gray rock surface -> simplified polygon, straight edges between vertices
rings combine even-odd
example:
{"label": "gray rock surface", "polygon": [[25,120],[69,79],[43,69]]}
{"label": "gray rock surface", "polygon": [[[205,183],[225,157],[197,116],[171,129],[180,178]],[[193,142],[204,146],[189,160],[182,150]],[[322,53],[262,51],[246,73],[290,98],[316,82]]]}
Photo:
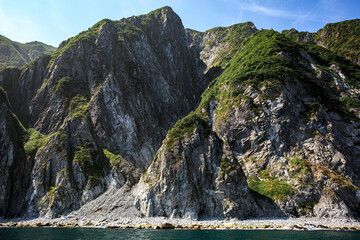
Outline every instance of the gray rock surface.
{"label": "gray rock surface", "polygon": [[[87,31],[61,44],[59,50],[53,55],[43,57],[23,69],[5,69],[1,74],[1,85],[10,93],[9,97],[13,110],[27,126],[31,126],[46,136],[43,145],[39,146],[29,161],[34,163],[30,176],[32,185],[28,189],[24,188],[27,193],[27,214],[33,216],[37,215],[55,217],[78,208],[102,194],[115,181],[116,188],[137,183],[141,173],[149,166],[167,131],[178,119],[183,117],[198,103],[200,95],[208,83],[199,70],[189,47],[184,28],[179,17],[170,8],[166,7],[141,16],[116,21],[103,20]],[[25,214],[22,210],[18,215]]]}
{"label": "gray rock surface", "polygon": [[[231,70],[237,73],[247,66],[232,61],[240,56],[251,38],[268,32],[258,31],[252,22],[237,24],[227,28],[214,28],[203,33],[184,28],[179,17],[168,6],[147,14],[114,21],[104,19],[88,30],[60,44],[59,49],[51,56],[44,56],[22,69],[13,68],[0,71],[0,85],[8,94],[9,101],[1,94],[0,117],[0,215],[7,218],[20,217],[65,218],[79,220],[115,221],[135,217],[158,217],[195,219],[208,218],[228,218],[285,217],[355,218],[360,215],[359,197],[360,175],[359,169],[360,141],[358,107],[347,109],[340,99],[358,99],[360,90],[353,83],[346,69],[333,63],[329,66],[324,65],[299,45],[290,49],[279,45],[280,50],[275,52],[277,66],[295,69],[297,74],[293,76],[280,76],[278,86],[269,81],[262,85],[247,83],[230,84],[238,75],[228,75],[227,84],[217,85],[216,79]],[[200,98],[217,86],[223,94],[204,105]],[[311,40],[309,35],[302,40]],[[21,123],[29,130],[24,130]]]}
{"label": "gray rock surface", "polygon": [[29,185],[30,177],[29,177],[32,165],[32,162],[27,159],[26,158],[24,150],[22,146],[24,136],[26,131],[17,118],[10,110],[10,104],[7,99],[7,94],[0,86],[0,168],[0,215],[6,217],[13,217],[22,214],[26,209],[26,190]]}

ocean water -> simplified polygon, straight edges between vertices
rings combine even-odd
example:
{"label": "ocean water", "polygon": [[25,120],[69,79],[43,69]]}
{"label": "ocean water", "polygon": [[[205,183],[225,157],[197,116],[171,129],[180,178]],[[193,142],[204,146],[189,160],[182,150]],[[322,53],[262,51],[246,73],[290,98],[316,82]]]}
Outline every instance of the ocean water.
{"label": "ocean water", "polygon": [[197,239],[212,240],[224,239],[228,240],[239,239],[290,239],[294,240],[299,239],[308,239],[319,240],[324,239],[347,240],[360,240],[360,231],[305,231],[271,230],[135,230],[113,229],[67,228],[0,228],[0,239],[3,240],[83,240],[111,240],[124,239],[129,240],[133,239],[152,240],[161,240],[165,239],[182,240],[189,239],[193,240]]}

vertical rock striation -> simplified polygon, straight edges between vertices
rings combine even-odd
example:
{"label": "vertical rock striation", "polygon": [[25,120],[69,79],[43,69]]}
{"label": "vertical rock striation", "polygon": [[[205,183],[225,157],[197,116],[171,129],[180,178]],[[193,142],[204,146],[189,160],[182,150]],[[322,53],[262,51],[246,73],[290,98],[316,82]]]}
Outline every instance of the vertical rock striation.
{"label": "vertical rock striation", "polygon": [[105,19],[78,35],[63,42],[54,54],[44,56],[22,68],[5,68],[0,73],[0,146],[1,150],[0,169],[0,216],[8,217],[29,216],[45,216],[51,218],[62,216],[112,218],[124,216],[159,216],[196,219],[205,217],[228,218],[240,218],[290,216],[312,216],[334,218],[349,218],[359,216],[360,176],[359,167],[359,66],[315,44],[316,36],[291,30],[283,33],[267,30],[258,31],[252,22],[211,29],[203,33],[184,28],[180,18],[167,6],[144,15],[113,21]]}

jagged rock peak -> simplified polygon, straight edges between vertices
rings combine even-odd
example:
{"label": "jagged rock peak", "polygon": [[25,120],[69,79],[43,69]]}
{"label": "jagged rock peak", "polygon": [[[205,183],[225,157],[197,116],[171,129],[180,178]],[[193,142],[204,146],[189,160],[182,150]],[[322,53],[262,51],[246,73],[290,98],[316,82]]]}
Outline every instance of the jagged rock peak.
{"label": "jagged rock peak", "polygon": [[[185,30],[179,17],[168,6],[145,14],[115,21],[107,19],[102,20],[87,30],[60,44],[60,48],[51,56],[42,57],[23,69],[9,68],[0,72],[0,111],[0,148],[7,156],[1,154],[0,175],[0,216],[15,217],[23,215],[57,217],[79,209],[92,218],[96,215],[102,219],[123,217],[129,206],[137,211],[128,213],[132,217],[136,215],[200,218],[206,217],[242,218],[288,216],[346,217],[359,216],[360,176],[359,165],[360,147],[359,114],[360,108],[358,79],[360,68],[311,41],[297,43],[299,36],[312,37],[312,34],[291,30],[282,34],[272,30],[258,31],[253,23],[248,22],[227,27],[217,27],[204,32]],[[26,122],[27,131],[19,122]]]}

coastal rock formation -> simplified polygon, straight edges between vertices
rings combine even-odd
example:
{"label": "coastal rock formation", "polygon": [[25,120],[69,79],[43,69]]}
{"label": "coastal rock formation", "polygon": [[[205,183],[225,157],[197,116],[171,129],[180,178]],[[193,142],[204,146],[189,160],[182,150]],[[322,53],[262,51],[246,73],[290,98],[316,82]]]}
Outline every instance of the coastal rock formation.
{"label": "coastal rock formation", "polygon": [[26,209],[26,190],[30,182],[31,162],[27,161],[23,147],[23,140],[26,130],[22,125],[14,113],[10,109],[10,103],[7,94],[1,86],[0,89],[0,155],[1,159],[0,166],[0,180],[1,184],[0,189],[0,210],[1,216],[10,217],[23,214]]}
{"label": "coastal rock formation", "polygon": [[57,51],[51,56],[41,58],[23,69],[6,69],[1,72],[1,84],[9,94],[12,109],[31,130],[25,144],[27,158],[34,166],[30,175],[32,184],[28,191],[28,214],[55,216],[71,209],[77,209],[83,204],[97,197],[107,189],[111,182],[115,182],[119,188],[125,184],[134,185],[150,163],[170,127],[180,118],[185,116],[198,103],[200,95],[207,85],[207,80],[198,71],[197,65],[188,46],[185,30],[179,17],[169,8],[163,8],[146,15],[124,19],[118,21],[102,20],[90,29],[62,43]]}
{"label": "coastal rock formation", "polygon": [[[358,216],[360,208],[357,196],[359,189],[359,159],[360,149],[358,145],[360,135],[356,108],[353,112],[342,103],[351,99],[357,100],[359,92],[356,82],[351,86],[349,79],[338,66],[327,63],[305,46],[301,46],[273,31],[263,31],[253,35],[235,55],[224,72],[212,82],[202,96],[202,100],[198,108],[180,121],[171,129],[148,170],[142,177],[134,193],[137,197],[135,201],[136,206],[147,216],[185,217],[195,218],[207,216],[214,217],[244,218],[266,216],[309,216],[339,218],[346,218]],[[277,62],[277,70],[273,72],[271,64]],[[264,198],[269,201],[259,203]],[[320,62],[327,64],[320,67]],[[327,53],[335,59],[335,55]],[[338,63],[346,65],[346,61]]]}
{"label": "coastal rock formation", "polygon": [[23,68],[7,68],[0,71],[0,132],[1,157],[0,162],[0,216],[8,218],[23,216],[31,217],[108,218],[154,216],[197,219],[205,217],[220,218],[293,217],[354,218],[360,215],[360,176],[359,87],[360,67],[341,56],[316,44],[318,38],[312,34],[291,30],[280,33],[270,30],[259,30],[250,22],[212,29],[202,32],[184,28],[180,19],[168,6],[143,15],[113,21],[105,19],[80,34],[61,43],[57,51],[39,58]]}

